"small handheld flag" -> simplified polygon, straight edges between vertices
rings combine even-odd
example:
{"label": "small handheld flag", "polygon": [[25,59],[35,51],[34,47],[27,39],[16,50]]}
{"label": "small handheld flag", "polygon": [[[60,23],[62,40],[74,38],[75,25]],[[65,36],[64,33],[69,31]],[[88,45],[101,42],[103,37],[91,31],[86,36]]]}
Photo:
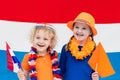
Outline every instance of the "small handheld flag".
{"label": "small handheld flag", "polygon": [[107,55],[102,45],[100,44],[102,43],[99,43],[92,55],[88,62],[88,63],[92,68],[94,70],[98,72],[98,73],[102,78],[105,77],[109,76],[114,74],[115,72],[113,68]]}
{"label": "small handheld flag", "polygon": [[10,71],[15,72],[17,73],[18,71],[21,67],[20,61],[18,60],[14,53],[11,49],[7,42],[6,41],[6,46],[7,60],[7,67]]}

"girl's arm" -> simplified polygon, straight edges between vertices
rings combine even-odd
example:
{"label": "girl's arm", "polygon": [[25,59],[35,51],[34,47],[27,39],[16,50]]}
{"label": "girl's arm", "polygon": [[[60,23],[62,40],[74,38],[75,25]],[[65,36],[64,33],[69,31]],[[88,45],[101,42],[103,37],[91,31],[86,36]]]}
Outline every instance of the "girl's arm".
{"label": "girl's arm", "polygon": [[92,80],[99,80],[99,77],[98,72],[93,72],[92,75]]}
{"label": "girl's arm", "polygon": [[61,51],[60,60],[60,68],[62,73],[62,77],[63,76],[66,70],[66,53],[65,46],[67,45],[64,45]]}

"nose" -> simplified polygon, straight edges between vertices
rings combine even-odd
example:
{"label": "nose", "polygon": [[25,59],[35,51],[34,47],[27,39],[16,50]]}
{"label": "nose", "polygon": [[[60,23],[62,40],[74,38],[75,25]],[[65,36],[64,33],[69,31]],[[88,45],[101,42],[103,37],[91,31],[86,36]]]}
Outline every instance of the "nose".
{"label": "nose", "polygon": [[76,31],[80,33],[81,31],[82,33],[82,28],[81,30],[80,28]]}
{"label": "nose", "polygon": [[39,43],[43,43],[43,39],[39,39],[38,41]]}

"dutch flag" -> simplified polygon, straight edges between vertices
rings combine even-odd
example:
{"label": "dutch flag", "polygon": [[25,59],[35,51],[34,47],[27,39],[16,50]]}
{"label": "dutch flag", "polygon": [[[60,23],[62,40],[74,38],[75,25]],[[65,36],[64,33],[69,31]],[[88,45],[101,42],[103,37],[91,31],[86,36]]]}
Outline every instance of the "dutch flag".
{"label": "dutch flag", "polygon": [[14,53],[11,49],[7,42],[6,41],[6,46],[7,60],[7,67],[10,71],[15,72],[17,73],[18,71],[21,67],[20,61],[18,60]]}

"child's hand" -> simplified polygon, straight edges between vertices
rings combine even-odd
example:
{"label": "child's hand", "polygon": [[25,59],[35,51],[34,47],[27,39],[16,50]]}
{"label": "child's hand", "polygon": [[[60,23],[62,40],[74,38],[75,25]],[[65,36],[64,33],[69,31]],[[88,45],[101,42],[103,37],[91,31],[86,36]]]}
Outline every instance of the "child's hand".
{"label": "child's hand", "polygon": [[17,73],[19,80],[26,80],[25,74],[24,71],[20,69]]}
{"label": "child's hand", "polygon": [[92,75],[92,80],[99,80],[99,77],[98,72],[93,72]]}

